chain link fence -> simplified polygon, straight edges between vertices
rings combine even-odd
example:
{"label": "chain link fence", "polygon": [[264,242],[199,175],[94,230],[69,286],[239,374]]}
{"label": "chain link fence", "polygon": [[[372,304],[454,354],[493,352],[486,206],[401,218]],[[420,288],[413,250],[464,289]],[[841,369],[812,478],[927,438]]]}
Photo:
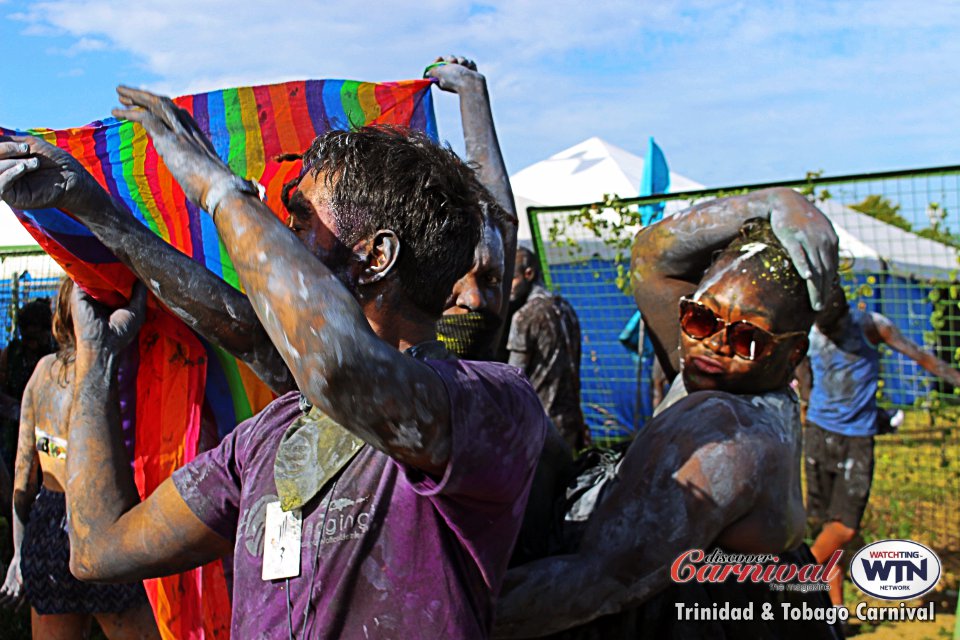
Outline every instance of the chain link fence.
{"label": "chain link fence", "polygon": [[60,278],[65,274],[56,262],[38,248],[0,248],[0,349],[4,348],[16,335],[19,308],[32,300],[41,298],[54,299],[58,290]]}

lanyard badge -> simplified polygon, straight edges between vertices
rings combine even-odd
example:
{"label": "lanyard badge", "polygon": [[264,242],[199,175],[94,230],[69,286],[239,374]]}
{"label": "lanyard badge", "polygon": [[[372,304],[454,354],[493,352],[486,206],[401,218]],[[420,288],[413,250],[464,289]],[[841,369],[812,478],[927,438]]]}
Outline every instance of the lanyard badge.
{"label": "lanyard badge", "polygon": [[267,504],[266,511],[264,537],[264,552],[261,578],[265,581],[296,577],[300,574],[302,526],[301,510],[283,511],[278,500]]}

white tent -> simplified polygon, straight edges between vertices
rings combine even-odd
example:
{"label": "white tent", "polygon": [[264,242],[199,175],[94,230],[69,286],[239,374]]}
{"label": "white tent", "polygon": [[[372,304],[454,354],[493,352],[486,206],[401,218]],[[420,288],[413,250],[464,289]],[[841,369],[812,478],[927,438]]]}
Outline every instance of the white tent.
{"label": "white tent", "polygon": [[[606,193],[628,198],[637,196],[643,172],[644,159],[597,137],[593,137],[518,172],[510,178],[520,221],[518,239],[521,245],[533,246],[526,211],[528,206],[578,205],[601,201]],[[924,238],[846,207],[836,200],[825,200],[817,204],[832,221],[839,235],[841,260],[858,272],[877,272],[886,270],[900,275],[944,280],[959,267],[957,250],[945,244]],[[579,239],[580,256],[595,254],[608,259],[614,252],[601,241],[575,225],[565,231]],[[671,171],[670,193],[703,190],[703,185]],[[567,262],[572,258],[567,247],[548,246],[548,260],[553,264]],[[541,220],[545,230],[556,219],[564,219],[566,214],[544,214]],[[686,201],[667,202],[667,215],[688,206]]]}
{"label": "white tent", "polygon": [[0,248],[14,246],[38,246],[34,239],[20,223],[8,205],[0,200]]}
{"label": "white tent", "polygon": [[[527,207],[594,203],[602,200],[605,194],[615,194],[621,198],[637,197],[643,174],[644,159],[597,137],[593,137],[521,170],[510,178],[520,222],[518,238],[521,244],[531,247],[531,235],[526,212]],[[703,185],[671,171],[670,193],[702,189]]]}
{"label": "white tent", "polygon": [[55,276],[61,274],[62,270],[54,260],[45,254],[27,255],[20,253],[4,255],[4,250],[8,251],[12,248],[31,248],[40,249],[39,245],[21,224],[9,207],[4,202],[0,201],[0,281],[9,280],[15,272],[20,277],[26,272],[36,275]]}
{"label": "white tent", "polygon": [[871,272],[888,271],[894,274],[922,279],[946,280],[952,272],[958,271],[958,251],[951,246],[919,236],[849,208],[834,200],[819,201],[817,205],[833,223],[840,241],[841,262],[851,262],[850,266],[854,272]]}

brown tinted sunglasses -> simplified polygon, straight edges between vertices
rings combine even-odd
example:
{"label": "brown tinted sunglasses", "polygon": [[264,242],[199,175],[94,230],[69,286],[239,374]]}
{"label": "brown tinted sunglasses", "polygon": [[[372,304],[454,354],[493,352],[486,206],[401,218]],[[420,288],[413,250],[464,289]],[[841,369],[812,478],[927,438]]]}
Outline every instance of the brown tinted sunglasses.
{"label": "brown tinted sunglasses", "polygon": [[778,342],[785,339],[806,334],[806,332],[798,331],[779,334],[774,334],[748,321],[742,320],[728,324],[713,311],[701,303],[683,296],[680,300],[680,328],[689,337],[696,340],[703,340],[725,329],[725,340],[735,355],[745,360],[752,361],[766,354],[771,347]]}

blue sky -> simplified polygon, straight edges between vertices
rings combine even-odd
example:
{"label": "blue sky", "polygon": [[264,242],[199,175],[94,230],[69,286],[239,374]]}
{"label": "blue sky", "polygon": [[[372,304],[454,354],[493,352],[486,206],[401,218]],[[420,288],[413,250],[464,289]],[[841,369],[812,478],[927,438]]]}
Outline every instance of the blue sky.
{"label": "blue sky", "polygon": [[[487,76],[503,150],[511,173],[595,134],[642,156],[649,134],[662,146],[673,170],[711,186],[791,178],[819,168],[830,174],[960,163],[960,3],[931,0],[919,4],[900,0],[771,2],[605,0],[601,2],[520,0],[473,2],[427,0],[383,3],[221,0],[0,0],[0,54],[5,62],[0,87],[0,125],[16,127],[78,125],[109,114],[119,82],[176,95],[215,88],[298,78],[344,77],[367,80],[415,78],[437,54],[458,53],[474,57]],[[436,95],[442,136],[461,149],[455,97]]]}

